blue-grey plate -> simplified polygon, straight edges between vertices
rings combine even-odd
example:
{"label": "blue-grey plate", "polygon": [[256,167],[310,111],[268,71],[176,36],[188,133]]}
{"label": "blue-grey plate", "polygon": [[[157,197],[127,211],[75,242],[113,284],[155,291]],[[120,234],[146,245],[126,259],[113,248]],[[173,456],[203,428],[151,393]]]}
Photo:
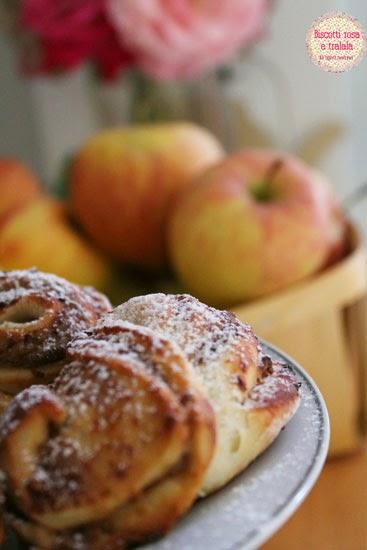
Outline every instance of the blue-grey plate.
{"label": "blue-grey plate", "polygon": [[[264,351],[273,358],[290,364],[296,372],[301,383],[301,404],[296,414],[271,447],[240,475],[227,486],[215,494],[198,502],[174,530],[163,539],[155,543],[143,546],[145,550],[254,550],[271,537],[287,520],[301,504],[315,483],[325,462],[329,441],[329,424],[327,411],[322,397],[314,382],[294,361],[272,346],[264,343]],[[13,539],[5,546],[5,550],[15,550],[21,547]],[[296,545],[296,541],[290,541],[290,546]]]}

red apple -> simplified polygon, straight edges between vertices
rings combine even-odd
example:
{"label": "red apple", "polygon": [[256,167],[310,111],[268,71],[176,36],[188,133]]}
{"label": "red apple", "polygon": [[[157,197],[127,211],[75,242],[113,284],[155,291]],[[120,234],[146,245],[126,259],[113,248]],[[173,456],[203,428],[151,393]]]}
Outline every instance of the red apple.
{"label": "red apple", "polygon": [[345,227],[344,219],[327,182],[321,174],[299,160],[287,154],[265,150],[248,150],[228,157],[204,173],[187,192],[182,194],[172,214],[169,230],[169,242],[171,259],[179,277],[188,290],[207,302],[219,305],[229,305],[260,296],[285,287],[314,273],[324,265],[333,249],[343,240]]}
{"label": "red apple", "polygon": [[108,130],[91,139],[76,156],[71,169],[70,187],[71,191],[71,207],[78,221],[100,248],[118,260],[133,264],[154,267],[162,266],[166,259],[165,224],[170,202],[177,192],[190,184],[194,176],[223,157],[223,149],[215,138],[202,128],[187,123],[173,123],[160,125],[134,126],[121,129]]}

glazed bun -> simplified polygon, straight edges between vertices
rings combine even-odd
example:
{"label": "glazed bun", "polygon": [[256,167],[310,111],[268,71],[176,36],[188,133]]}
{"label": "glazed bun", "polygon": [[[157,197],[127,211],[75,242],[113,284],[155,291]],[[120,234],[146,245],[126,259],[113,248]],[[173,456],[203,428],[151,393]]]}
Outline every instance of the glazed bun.
{"label": "glazed bun", "polygon": [[271,358],[263,356],[259,342],[250,327],[240,322],[232,313],[211,308],[189,295],[152,294],[131,299],[117,308],[110,314],[112,319],[123,320],[150,328],[175,342],[184,354],[215,411],[217,440],[215,452],[201,489],[201,494],[208,494],[224,485],[241,471],[273,441],[297,409],[299,401],[298,386],[293,372],[285,365],[272,363]]}

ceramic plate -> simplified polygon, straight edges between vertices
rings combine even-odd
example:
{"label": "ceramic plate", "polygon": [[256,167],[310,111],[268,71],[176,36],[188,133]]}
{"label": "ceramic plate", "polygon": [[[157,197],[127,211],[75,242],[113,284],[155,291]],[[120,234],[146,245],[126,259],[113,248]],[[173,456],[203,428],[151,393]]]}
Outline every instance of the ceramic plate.
{"label": "ceramic plate", "polygon": [[[168,536],[153,544],[145,545],[143,550],[254,550],[266,541],[281,527],[300,505],[315,483],[321,471],[327,454],[329,439],[329,423],[326,407],[319,391],[309,376],[291,359],[271,346],[264,344],[264,352],[277,360],[284,361],[293,366],[301,383],[301,404],[296,414],[271,447],[229,485],[215,494],[197,503],[190,512]],[[5,545],[6,550],[14,550],[19,547],[14,540]]]}

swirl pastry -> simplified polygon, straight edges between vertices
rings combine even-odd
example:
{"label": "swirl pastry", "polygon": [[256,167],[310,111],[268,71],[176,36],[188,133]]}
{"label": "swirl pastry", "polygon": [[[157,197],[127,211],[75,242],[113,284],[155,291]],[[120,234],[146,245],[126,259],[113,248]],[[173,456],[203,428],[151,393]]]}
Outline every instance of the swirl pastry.
{"label": "swirl pastry", "polygon": [[184,355],[174,343],[148,329],[117,321],[105,320],[73,341],[68,350],[69,361],[51,386],[34,386],[25,390],[14,399],[3,416],[0,429],[0,454],[1,466],[6,476],[7,490],[14,497],[14,510],[8,516],[12,525],[26,540],[43,548],[121,548],[126,541],[137,541],[166,532],[194,501],[202,484],[215,444],[213,412],[196,381]]}
{"label": "swirl pastry", "polygon": [[100,316],[111,308],[107,298],[91,288],[82,288],[56,276],[39,272],[34,269],[24,271],[0,272],[0,390],[13,394],[34,383],[51,381],[60,369],[60,362],[64,358],[67,343],[81,330],[93,326]]}
{"label": "swirl pastry", "polygon": [[298,386],[293,372],[285,365],[275,364],[267,357],[263,357],[257,338],[249,327],[239,321],[232,313],[208,307],[189,295],[175,295],[153,294],[131,299],[114,310],[110,317],[124,320],[153,329],[176,343],[186,356],[193,370],[199,379],[215,412],[217,441],[215,453],[202,486],[202,494],[207,494],[221,487],[241,471],[272,442],[292,416],[299,404]]}
{"label": "swirl pastry", "polygon": [[[51,353],[48,344],[45,364],[60,361],[65,364],[51,385],[38,385],[25,389],[12,400],[0,419],[0,466],[4,476],[7,521],[33,547],[45,549],[95,550],[120,549],[166,533],[191,505],[199,494],[208,494],[228,482],[269,445],[296,410],[299,402],[298,384],[292,370],[263,355],[258,341],[251,329],[232,314],[206,306],[190,296],[155,294],[132,299],[88,325],[84,317],[78,317],[65,337],[65,324],[57,339],[51,339],[57,351]],[[50,300],[51,316],[56,298],[42,291],[36,298]],[[21,336],[19,349],[25,359],[24,346],[29,345],[28,354],[32,359],[31,344]],[[46,306],[42,315],[25,323],[37,323],[48,315]],[[81,311],[87,316],[92,293]],[[97,312],[101,313],[107,307],[103,302]],[[60,326],[55,322],[55,335]],[[35,353],[35,363],[41,360]]]}

